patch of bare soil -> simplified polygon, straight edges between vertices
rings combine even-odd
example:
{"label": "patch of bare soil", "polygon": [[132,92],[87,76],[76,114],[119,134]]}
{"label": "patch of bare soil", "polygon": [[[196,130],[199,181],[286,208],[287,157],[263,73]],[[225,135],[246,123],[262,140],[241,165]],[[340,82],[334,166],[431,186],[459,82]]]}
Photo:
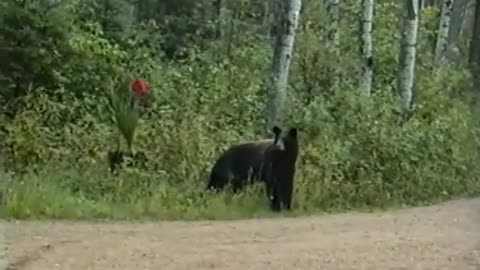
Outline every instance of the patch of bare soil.
{"label": "patch of bare soil", "polygon": [[449,270],[480,269],[480,199],[452,201],[434,206],[370,214],[353,213],[300,218],[284,218],[232,221],[125,223],[50,222],[11,222],[7,224],[7,234],[9,269],[68,269],[77,270],[96,269],[100,270],[119,269],[126,270],[143,269],[190,270],[213,269],[249,269],[254,270],[277,269],[363,269],[370,270],[383,269],[416,269]]}

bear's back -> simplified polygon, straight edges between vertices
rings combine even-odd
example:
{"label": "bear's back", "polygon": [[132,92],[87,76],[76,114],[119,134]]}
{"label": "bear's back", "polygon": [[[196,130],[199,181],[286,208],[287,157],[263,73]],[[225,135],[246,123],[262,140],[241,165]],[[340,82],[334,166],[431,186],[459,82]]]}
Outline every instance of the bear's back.
{"label": "bear's back", "polygon": [[234,171],[243,171],[249,168],[248,167],[255,166],[264,160],[266,151],[273,146],[273,140],[269,139],[253,141],[248,141],[240,144],[234,145],[227,149],[222,156],[219,161],[221,160],[226,163],[226,165]]}

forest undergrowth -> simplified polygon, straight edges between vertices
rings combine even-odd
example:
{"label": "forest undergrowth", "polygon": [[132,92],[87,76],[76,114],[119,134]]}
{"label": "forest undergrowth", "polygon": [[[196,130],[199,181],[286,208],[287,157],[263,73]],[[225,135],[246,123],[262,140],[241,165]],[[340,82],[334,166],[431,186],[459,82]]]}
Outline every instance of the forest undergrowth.
{"label": "forest undergrowth", "polygon": [[[253,22],[238,23],[234,33],[221,41],[211,38],[212,25],[196,17],[189,17],[198,23],[191,25],[163,25],[150,22],[132,22],[119,15],[101,17],[89,6],[90,1],[71,1],[49,8],[35,4],[25,7],[10,1],[0,3],[0,43],[0,60],[7,65],[0,67],[0,109],[0,164],[1,168],[0,195],[2,214],[10,218],[110,219],[229,219],[272,216],[261,185],[252,186],[240,194],[223,193],[215,194],[205,191],[210,168],[222,150],[240,141],[264,138],[264,109],[272,54],[271,43],[261,35]],[[299,128],[300,151],[295,182],[293,212],[281,214],[292,216],[324,212],[422,205],[454,198],[478,195],[480,191],[478,176],[479,153],[478,113],[471,104],[471,75],[461,62],[439,68],[433,64],[431,51],[433,34],[429,29],[437,24],[435,11],[425,10],[421,27],[415,89],[415,105],[407,117],[400,111],[395,86],[399,36],[390,34],[397,31],[398,19],[392,15],[400,6],[388,1],[381,1],[377,8],[374,55],[374,92],[367,98],[358,92],[358,35],[354,27],[360,7],[347,1],[343,8],[349,15],[342,22],[340,39],[341,59],[334,59],[325,41],[326,32],[322,9],[309,9],[303,14],[295,45],[285,116],[282,126]],[[116,176],[109,171],[108,153],[115,150],[120,137],[122,149],[127,149],[112,118],[108,97],[112,89],[127,88],[123,81],[141,77],[150,84],[154,99],[151,105],[140,112],[133,142],[133,150],[144,154],[145,160],[134,166],[122,168]],[[329,73],[331,65],[338,65],[341,78],[339,85],[332,86]],[[180,48],[175,60],[170,54],[172,44]]]}

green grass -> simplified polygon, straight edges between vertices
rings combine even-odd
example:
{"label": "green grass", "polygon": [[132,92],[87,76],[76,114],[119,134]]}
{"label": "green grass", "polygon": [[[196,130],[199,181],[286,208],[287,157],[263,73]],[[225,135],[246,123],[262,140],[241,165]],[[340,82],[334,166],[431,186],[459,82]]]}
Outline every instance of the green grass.
{"label": "green grass", "polygon": [[[430,200],[393,199],[374,202],[370,199],[360,196],[341,197],[326,189],[322,192],[316,192],[317,196],[325,196],[333,199],[329,201],[317,198],[317,202],[321,201],[329,203],[318,204],[301,200],[304,187],[299,184],[294,199],[294,210],[290,212],[274,213],[270,211],[261,185],[250,186],[243,192],[235,195],[227,192],[216,194],[205,192],[203,182],[184,184],[174,184],[168,181],[159,181],[147,188],[138,185],[146,180],[140,176],[122,175],[116,178],[106,173],[102,174],[97,171],[90,171],[71,169],[56,170],[46,169],[36,173],[31,172],[17,178],[6,175],[2,176],[1,184],[2,212],[7,218],[24,219],[113,220],[224,220],[252,218],[269,218],[283,216],[294,217],[315,214],[354,211],[366,212],[418,205],[426,205],[454,198],[466,197],[478,193],[480,186],[474,181],[467,191],[449,196],[432,196]],[[108,188],[105,183],[113,184],[113,188]],[[382,194],[378,194],[378,198],[386,198]],[[78,184],[83,185],[79,191]],[[348,193],[344,186],[343,191]],[[135,182],[134,186],[128,185]],[[91,177],[88,181],[84,179]]]}
{"label": "green grass", "polygon": [[[214,194],[204,192],[200,185],[187,189],[166,182],[156,184],[146,193],[143,188],[137,187],[125,192],[120,185],[104,194],[92,194],[97,192],[94,188],[87,192],[74,192],[70,189],[75,186],[72,181],[78,180],[80,176],[71,175],[76,171],[70,170],[53,175],[48,172],[43,172],[39,174],[30,173],[18,179],[6,178],[2,179],[2,191],[3,204],[2,208],[5,216],[18,219],[41,219],[45,218],[62,219],[109,219],[118,220],[151,219],[173,220],[178,219],[186,220],[207,219],[235,219],[249,217],[271,216],[265,197],[259,196],[262,190],[257,186],[249,187],[242,193],[236,195],[228,193]],[[106,174],[98,177],[108,177],[110,181],[121,181]]]}

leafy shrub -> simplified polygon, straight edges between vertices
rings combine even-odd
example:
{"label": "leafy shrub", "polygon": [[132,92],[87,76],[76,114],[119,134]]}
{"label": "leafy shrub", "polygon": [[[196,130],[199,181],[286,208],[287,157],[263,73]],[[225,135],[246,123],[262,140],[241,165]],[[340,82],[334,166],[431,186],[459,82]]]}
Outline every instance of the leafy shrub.
{"label": "leafy shrub", "polygon": [[[99,22],[87,12],[87,22],[81,27],[75,25],[59,39],[63,42],[58,62],[49,67],[55,75],[53,82],[33,86],[21,99],[24,105],[16,110],[15,117],[1,122],[0,145],[9,157],[6,167],[17,174],[11,179],[0,183],[7,214],[21,218],[34,217],[191,218],[233,218],[263,215],[268,212],[260,186],[253,187],[241,194],[210,194],[204,190],[210,167],[219,153],[233,143],[262,137],[263,115],[271,56],[269,41],[258,38],[258,29],[245,27],[229,51],[225,49],[230,41],[209,43],[202,51],[193,49],[183,62],[164,61],[152,44],[163,36],[155,36],[155,25],[144,24],[137,35],[128,36],[125,43],[119,44],[104,32]],[[409,119],[400,114],[394,85],[398,36],[390,35],[397,26],[396,17],[388,15],[398,11],[398,5],[383,2],[379,5],[378,27],[375,44],[375,92],[368,99],[357,94],[358,48],[354,31],[348,28],[360,11],[348,3],[342,8],[349,15],[342,27],[340,60],[332,57],[325,43],[326,38],[322,13],[305,14],[306,21],[298,36],[290,80],[285,126],[295,125],[300,128],[301,149],[296,178],[294,201],[295,214],[320,210],[421,204],[480,192],[476,166],[478,162],[478,124],[469,106],[470,76],[460,67],[433,68],[427,44],[421,44],[420,64],[417,69],[415,108]],[[125,168],[117,177],[107,173],[107,153],[116,148],[118,132],[112,120],[106,97],[117,80],[129,79],[139,75],[146,76],[156,97],[151,107],[141,113],[135,135],[135,149],[146,154],[145,168]],[[335,89],[330,89],[328,69],[338,61],[343,79]],[[64,6],[55,12],[72,12]]]}

